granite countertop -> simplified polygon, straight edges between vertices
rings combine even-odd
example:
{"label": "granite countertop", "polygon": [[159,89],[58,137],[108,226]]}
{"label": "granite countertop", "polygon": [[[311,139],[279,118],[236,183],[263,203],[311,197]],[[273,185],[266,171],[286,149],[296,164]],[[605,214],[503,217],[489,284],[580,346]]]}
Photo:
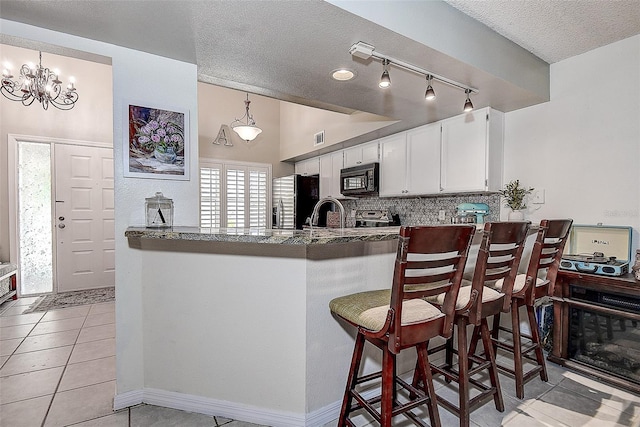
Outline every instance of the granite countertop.
{"label": "granite countertop", "polygon": [[211,228],[189,227],[175,227],[164,229],[157,229],[142,227],[130,227],[125,231],[125,236],[130,239],[151,239],[237,243],[253,243],[291,245],[316,245],[355,242],[380,241],[395,240],[398,236],[400,227],[354,228],[337,229],[319,228],[300,230],[290,230],[255,228]]}

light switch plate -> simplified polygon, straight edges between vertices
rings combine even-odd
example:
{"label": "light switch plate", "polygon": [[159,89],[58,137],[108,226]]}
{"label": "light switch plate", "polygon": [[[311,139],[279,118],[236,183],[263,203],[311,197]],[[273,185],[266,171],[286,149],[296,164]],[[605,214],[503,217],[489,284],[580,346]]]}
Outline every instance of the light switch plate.
{"label": "light switch plate", "polygon": [[545,202],[545,190],[543,189],[536,189],[533,194],[532,197],[532,203],[535,204],[544,204]]}

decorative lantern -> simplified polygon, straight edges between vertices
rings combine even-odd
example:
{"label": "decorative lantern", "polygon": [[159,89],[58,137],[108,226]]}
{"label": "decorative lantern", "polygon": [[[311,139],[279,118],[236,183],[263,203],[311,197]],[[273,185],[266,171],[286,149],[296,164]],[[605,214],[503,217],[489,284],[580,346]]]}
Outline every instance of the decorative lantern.
{"label": "decorative lantern", "polygon": [[172,227],[173,223],[173,200],[165,197],[161,192],[156,192],[154,197],[145,198],[146,202],[145,204],[146,210],[146,227],[151,228],[165,228]]}

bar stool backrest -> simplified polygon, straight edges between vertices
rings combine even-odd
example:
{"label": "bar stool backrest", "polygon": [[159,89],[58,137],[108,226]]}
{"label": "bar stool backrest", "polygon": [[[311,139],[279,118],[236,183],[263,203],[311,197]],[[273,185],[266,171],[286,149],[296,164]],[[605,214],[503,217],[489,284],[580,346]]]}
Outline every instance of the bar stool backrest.
{"label": "bar stool backrest", "polygon": [[[534,246],[532,250],[531,257],[527,271],[527,276],[525,288],[525,297],[527,305],[533,305],[536,298],[548,295],[553,295],[555,283],[563,252],[573,221],[572,219],[558,219],[556,220],[541,220],[539,228]],[[536,279],[546,277],[543,284],[536,286]]]}
{"label": "bar stool backrest", "polygon": [[479,325],[482,318],[482,304],[483,292],[486,285],[494,283],[501,278],[504,282],[501,291],[504,295],[502,311],[506,312],[510,309],[512,291],[530,223],[521,221],[517,222],[489,222],[485,225],[473,277],[469,311],[469,320],[471,324]]}
{"label": "bar stool backrest", "polygon": [[436,335],[447,337],[451,336],[456,301],[470,245],[476,230],[475,226],[459,225],[448,225],[446,226],[423,226],[401,227],[395,264],[390,307],[390,313],[393,317],[389,332],[389,348],[394,354],[404,348],[426,341],[434,336],[433,332],[419,324],[401,325],[403,301],[411,299],[422,299],[426,297],[445,293],[445,300],[441,309],[445,316],[442,328]]}

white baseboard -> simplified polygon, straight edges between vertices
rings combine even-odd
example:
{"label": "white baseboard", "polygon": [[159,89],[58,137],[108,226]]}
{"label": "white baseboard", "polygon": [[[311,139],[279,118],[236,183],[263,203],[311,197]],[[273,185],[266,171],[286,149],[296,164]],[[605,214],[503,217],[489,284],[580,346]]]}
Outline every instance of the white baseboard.
{"label": "white baseboard", "polygon": [[[283,427],[303,427],[308,425],[303,414],[272,410],[264,408],[192,395],[156,389],[146,388],[145,389],[128,392],[114,396],[114,411],[130,406],[134,406],[143,403],[186,411],[221,417],[263,425]],[[337,414],[332,417],[337,419]],[[325,413],[325,417],[330,415]]]}
{"label": "white baseboard", "polygon": [[[338,419],[342,401],[337,401],[309,413],[304,414],[273,410],[265,408],[192,395],[150,388],[140,389],[116,395],[114,399],[114,410],[118,410],[143,403],[213,416],[218,416],[235,420],[276,427],[322,427]],[[374,389],[362,393],[366,400],[380,391]],[[410,375],[406,374],[401,376],[407,381],[411,381]]]}
{"label": "white baseboard", "polygon": [[114,410],[116,411],[128,407],[137,405],[143,403],[144,394],[143,390],[133,390],[135,391],[124,392],[126,393],[117,394],[114,398]]}

